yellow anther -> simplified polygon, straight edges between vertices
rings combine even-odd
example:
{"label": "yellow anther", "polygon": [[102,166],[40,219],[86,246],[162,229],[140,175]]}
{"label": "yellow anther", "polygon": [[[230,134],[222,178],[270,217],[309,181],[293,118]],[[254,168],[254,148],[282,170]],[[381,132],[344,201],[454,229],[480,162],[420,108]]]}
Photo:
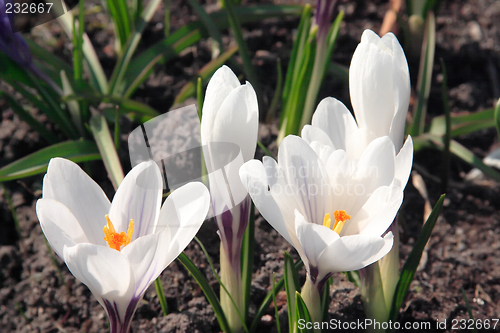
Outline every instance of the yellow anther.
{"label": "yellow anther", "polygon": [[323,225],[327,227],[328,228],[330,228],[337,233],[340,234],[344,225],[346,221],[351,219],[351,216],[347,214],[344,210],[337,210],[333,213],[335,221],[332,226],[331,215],[328,213],[325,215]]}
{"label": "yellow anther", "polygon": [[330,228],[331,224],[331,217],[329,213],[327,213],[324,218],[324,220],[323,225],[327,227],[328,228]]}
{"label": "yellow anther", "polygon": [[105,217],[107,221],[107,225],[102,229],[105,235],[104,240],[108,243],[109,247],[121,252],[121,247],[129,244],[131,240],[134,229],[134,224],[131,218],[128,228],[127,233],[123,231],[119,233],[116,232],[114,227],[108,215],[106,213]]}

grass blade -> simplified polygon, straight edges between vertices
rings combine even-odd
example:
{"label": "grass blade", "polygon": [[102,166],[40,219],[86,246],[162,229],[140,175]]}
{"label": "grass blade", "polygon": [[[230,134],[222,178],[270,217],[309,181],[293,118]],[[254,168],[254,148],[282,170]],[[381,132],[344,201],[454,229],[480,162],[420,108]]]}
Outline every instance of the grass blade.
{"label": "grass blade", "polygon": [[279,313],[276,300],[276,293],[275,276],[275,272],[273,272],[272,275],[272,292],[273,300],[275,311],[275,315],[277,328],[277,332],[280,333],[281,333],[281,330],[279,317]]}
{"label": "grass blade", "polygon": [[[204,82],[208,80],[215,72],[219,68],[238,50],[238,46],[234,46],[222,54],[218,57],[207,64],[199,71],[198,75],[198,79],[200,79]],[[193,80],[185,85],[181,90],[174,100],[174,106],[183,102],[190,97],[194,96],[196,88],[195,88],[197,80]]]}
{"label": "grass blade", "polygon": [[496,106],[494,110],[494,123],[496,127],[497,131],[497,132],[500,138],[500,99],[498,99]]}
{"label": "grass blade", "polygon": [[[83,33],[83,41],[82,50],[88,65],[90,77],[93,84],[97,89],[103,93],[108,90],[108,85],[105,73],[98,59],[97,55],[87,34]],[[73,15],[71,11],[65,12],[58,12],[58,5],[53,8],[55,10],[55,14],[58,18],[57,19],[60,24],[68,37],[72,40],[73,32]]]}
{"label": "grass blade", "polygon": [[232,0],[221,0],[223,5],[226,10],[227,15],[230,26],[239,49],[239,53],[242,59],[243,63],[244,70],[247,78],[250,82],[255,90],[258,98],[260,109],[262,109],[262,99],[263,97],[260,82],[256,74],[256,71],[251,61],[250,52],[246,43],[244,39],[240,21],[235,13]]}
{"label": "grass blade", "polygon": [[70,160],[74,162],[81,162],[101,159],[97,146],[94,142],[81,140],[76,141],[70,140],[47,147],[20,159],[5,166],[0,169],[0,182],[22,178],[42,173],[46,171],[50,159],[56,157],[62,157]]}
{"label": "grass blade", "polygon": [[[257,310],[254,318],[250,327],[249,331],[253,333],[257,330],[259,323],[262,317],[266,312],[270,305],[273,299],[273,293],[276,293],[283,288],[285,280],[284,275],[276,284],[274,289],[268,292],[268,293],[261,304]],[[303,266],[303,262],[299,259],[295,263],[295,270],[299,270]]]}
{"label": "grass blade", "polygon": [[[303,320],[304,323],[308,323],[312,322],[311,317],[306,305],[299,292],[295,292],[295,300],[296,308],[295,306],[297,323],[298,323],[299,320]],[[302,330],[298,324],[296,332],[302,333],[306,333],[312,332],[312,330],[305,327]]]}
{"label": "grass blade", "polygon": [[155,287],[158,297],[162,310],[164,316],[167,316],[168,314],[168,306],[166,300],[166,299],[161,281],[161,277],[159,276],[155,281]]}
{"label": "grass blade", "polygon": [[115,148],[113,139],[111,136],[106,120],[104,116],[96,114],[91,117],[89,126],[100,153],[109,177],[115,189],[117,189],[124,177],[123,171],[117,152]]}
{"label": "grass blade", "polygon": [[288,310],[289,330],[291,332],[295,331],[296,323],[298,319],[296,308],[296,294],[300,292],[301,289],[298,277],[298,273],[296,269],[292,259],[288,252],[285,252],[284,257],[284,270],[285,286],[287,301]]}
{"label": "grass blade", "polygon": [[[163,40],[150,47],[131,61],[123,80],[127,87],[125,96],[130,97],[135,90],[148,76],[152,67],[162,59],[168,61],[186,48],[196,43],[204,37],[208,37],[209,34],[202,22],[196,21],[184,26]],[[252,6],[239,6],[234,8],[235,15],[237,16],[241,23],[257,22],[267,18],[300,15],[303,7],[295,5],[254,5]],[[219,30],[228,28],[228,24],[225,9],[209,14],[209,15]]]}
{"label": "grass blade", "polygon": [[250,297],[251,285],[253,269],[254,258],[255,236],[255,207],[253,202],[251,202],[249,221],[247,228],[245,232],[242,244],[241,260],[242,266],[242,276],[243,294],[245,307],[244,318],[247,318],[248,314],[248,309],[250,302]]}
{"label": "grass blade", "polygon": [[205,295],[213,310],[215,314],[219,324],[220,328],[223,332],[230,332],[228,324],[226,318],[222,309],[218,298],[213,290],[210,286],[206,278],[198,269],[190,259],[182,252],[177,258],[189,272],[194,278],[201,289]]}
{"label": "grass blade", "polygon": [[427,20],[424,34],[424,38],[420,62],[418,80],[417,84],[418,90],[418,94],[413,115],[413,122],[411,127],[410,134],[415,137],[423,133],[425,124],[425,119],[428,100],[432,78],[432,73],[434,58],[436,33],[434,12],[428,11]]}
{"label": "grass blade", "polygon": [[109,85],[109,93],[112,95],[120,95],[125,90],[126,86],[122,82],[130,62],[142,37],[142,32],[153,16],[162,0],[151,0],[144,9],[139,19],[133,32],[131,32],[124,47],[124,49],[118,60],[111,77]]}
{"label": "grass blade", "polygon": [[420,234],[417,239],[413,248],[402,269],[400,277],[395,292],[389,317],[389,319],[395,322],[398,319],[399,311],[412,281],[416,270],[419,264],[422,253],[431,235],[433,229],[441,212],[445,197],[445,193],[440,197],[423,227]]}

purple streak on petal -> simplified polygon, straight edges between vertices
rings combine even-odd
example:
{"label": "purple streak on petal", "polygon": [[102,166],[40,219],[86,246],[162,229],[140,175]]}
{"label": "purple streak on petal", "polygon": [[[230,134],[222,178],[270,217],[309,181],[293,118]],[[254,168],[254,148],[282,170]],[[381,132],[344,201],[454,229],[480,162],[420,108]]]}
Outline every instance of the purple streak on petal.
{"label": "purple streak on petal", "polygon": [[318,267],[314,266],[309,266],[309,273],[311,280],[315,285],[318,277],[319,272]]}
{"label": "purple streak on petal", "polygon": [[9,57],[20,65],[31,69],[32,65],[32,57],[28,46],[19,33],[14,33],[12,28],[14,20],[13,14],[9,15],[6,12],[6,4],[13,2],[10,0],[0,0],[0,51],[4,52]]}
{"label": "purple streak on petal", "polygon": [[108,315],[109,320],[110,324],[110,333],[129,333],[130,329],[131,322],[136,309],[138,303],[142,297],[142,294],[141,297],[134,297],[130,302],[126,309],[125,318],[121,319],[119,313],[118,306],[114,300],[112,304],[109,300],[103,299],[104,306]]}
{"label": "purple streak on petal", "polygon": [[219,227],[223,236],[221,239],[225,240],[226,252],[231,262],[233,257],[233,215],[230,210],[225,210],[220,217],[220,223]]}

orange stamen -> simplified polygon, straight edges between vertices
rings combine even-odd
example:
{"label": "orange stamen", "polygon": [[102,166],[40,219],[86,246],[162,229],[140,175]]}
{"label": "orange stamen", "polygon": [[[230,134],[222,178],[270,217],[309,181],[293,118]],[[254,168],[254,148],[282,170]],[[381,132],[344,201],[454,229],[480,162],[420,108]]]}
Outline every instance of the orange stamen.
{"label": "orange stamen", "polygon": [[108,243],[109,247],[118,251],[121,251],[121,247],[129,244],[131,240],[134,229],[134,224],[131,218],[128,228],[127,233],[123,231],[119,233],[116,232],[114,227],[108,215],[106,213],[105,217],[107,221],[107,225],[102,229],[105,235],[104,240]]}
{"label": "orange stamen", "polygon": [[333,213],[335,221],[332,226],[331,216],[328,213],[325,215],[323,225],[327,227],[328,228],[330,228],[337,233],[340,234],[344,225],[346,221],[351,219],[351,216],[347,214],[344,210],[337,210]]}

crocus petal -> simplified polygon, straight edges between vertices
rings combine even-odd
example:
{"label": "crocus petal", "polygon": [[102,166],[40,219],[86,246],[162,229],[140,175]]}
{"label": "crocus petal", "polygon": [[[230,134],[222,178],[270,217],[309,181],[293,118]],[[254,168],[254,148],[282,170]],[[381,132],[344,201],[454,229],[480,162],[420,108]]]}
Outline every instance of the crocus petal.
{"label": "crocus petal", "polygon": [[[180,246],[186,242],[185,246],[193,239],[206,217],[210,204],[210,196],[208,190],[202,183],[196,182],[191,182],[175,190],[166,200],[160,211],[158,226],[157,230],[161,232],[165,227],[168,231],[168,240],[169,248],[177,251],[176,246]],[[175,255],[172,260],[177,256]]]}
{"label": "crocus petal", "polygon": [[242,182],[248,191],[254,203],[263,217],[277,230],[289,243],[294,244],[294,239],[291,238],[296,235],[288,232],[287,226],[278,205],[268,189],[269,184],[267,179],[266,172],[262,163],[256,160],[252,160],[247,162],[241,167],[239,172]]}
{"label": "crocus petal", "polygon": [[43,187],[43,198],[56,200],[60,202],[69,209],[79,223],[90,243],[105,245],[103,238],[102,228],[106,224],[105,215],[108,213],[110,205],[109,201],[100,187],[75,163],[62,158],[54,158],[50,160],[47,172],[44,178]]}
{"label": "crocus petal", "polygon": [[36,212],[40,222],[43,232],[51,246],[59,257],[63,258],[63,250],[64,246],[73,246],[79,243],[87,243],[88,240],[82,228],[74,216],[68,208],[61,203],[52,199],[44,199],[37,200],[36,208]]}
{"label": "crocus petal", "polygon": [[322,100],[319,104],[312,118],[312,126],[319,128],[327,134],[331,140],[335,149],[341,149],[346,150],[346,138],[349,134],[358,129],[358,127],[352,115],[343,103],[336,99],[331,97],[329,97]]}
{"label": "crocus petal", "polygon": [[167,244],[161,245],[158,240],[159,240],[160,233],[156,233],[140,237],[123,248],[121,252],[127,259],[131,267],[133,267],[132,273],[133,272],[135,283],[134,297],[141,297],[148,287],[159,275],[167,266],[158,267],[163,263],[159,263],[155,260],[155,256],[159,255],[159,251],[167,252]]}
{"label": "crocus petal", "polygon": [[310,125],[305,125],[302,130],[301,132],[301,136],[309,145],[313,142],[318,142],[324,145],[332,147],[334,149],[336,148],[327,134],[321,129],[317,127]]}
{"label": "crocus petal", "polygon": [[107,247],[85,243],[83,244],[78,244],[72,247],[63,247],[64,260],[72,274],[83,283],[87,285],[99,302],[105,307],[104,300],[117,305],[120,322],[125,318],[126,311],[129,304],[133,298],[135,282],[132,269],[126,257],[118,251]]}
{"label": "crocus petal", "polygon": [[374,236],[380,236],[385,233],[392,223],[403,200],[403,192],[402,188],[395,186],[382,186],[377,188],[358,212],[352,216],[352,219],[346,223],[342,231],[342,235],[351,235],[362,234]]}
{"label": "crocus petal", "polygon": [[[359,128],[365,128],[375,133],[377,137],[390,134],[393,117],[399,112],[407,113],[410,91],[408,66],[400,45],[395,36],[390,33],[386,35],[381,39],[371,30],[365,30],[362,36],[361,41],[354,54],[351,62],[349,80],[351,99]],[[401,131],[404,126],[404,118],[401,114],[394,125],[400,129],[392,128],[393,131]]]}
{"label": "crocus petal", "polygon": [[395,163],[396,163],[396,171],[395,178],[398,182],[398,184],[395,184],[403,188],[405,187],[407,183],[411,172],[413,159],[413,144],[411,136],[408,137],[400,151],[397,155]]}
{"label": "crocus petal", "polygon": [[[256,93],[250,83],[249,82],[232,90],[222,103],[214,119],[211,136],[211,142],[230,142],[238,145],[242,151],[244,161],[250,160],[255,155],[258,127],[258,105]],[[202,140],[206,140],[203,136],[202,132]]]}
{"label": "crocus petal", "polygon": [[324,203],[328,201],[329,192],[322,190],[328,186],[328,177],[323,164],[318,156],[304,140],[297,136],[289,135],[282,140],[278,154],[278,162],[282,166],[285,177],[289,186],[295,194],[300,205],[299,210],[304,216],[306,220],[315,223],[322,223],[326,213]]}
{"label": "crocus petal", "polygon": [[225,99],[231,92],[233,90],[240,86],[239,80],[229,67],[225,66],[221,66],[213,75],[208,84],[203,105],[201,128],[201,134],[204,145],[207,142],[213,142],[212,137],[214,123],[218,110]]}
{"label": "crocus petal", "polygon": [[318,260],[318,265],[320,268],[320,274],[325,275],[332,272],[352,271],[360,269],[367,266],[380,259],[388,253],[392,247],[394,238],[392,233],[388,233],[384,238],[364,235],[344,236],[333,242],[324,250]]}
{"label": "crocus petal", "polygon": [[[131,219],[134,223],[134,231],[132,240],[145,235],[153,233],[155,229],[155,224],[157,220],[161,204],[162,186],[162,178],[158,167],[154,161],[150,161],[140,163],[129,172],[120,185],[113,199],[109,213],[109,216],[117,232],[127,231]],[[103,220],[101,228],[105,225],[105,220]]]}
{"label": "crocus petal", "polygon": [[369,193],[379,186],[391,184],[394,178],[395,172],[395,156],[393,143],[387,135],[376,139],[370,143],[358,162],[356,177],[359,179],[363,179],[368,193]]}
{"label": "crocus petal", "polygon": [[297,237],[307,260],[302,259],[308,270],[310,273],[310,268],[318,268],[319,263],[318,260],[325,249],[333,242],[339,239],[339,235],[332,230],[322,225],[307,222],[301,214],[295,209],[295,224]]}

